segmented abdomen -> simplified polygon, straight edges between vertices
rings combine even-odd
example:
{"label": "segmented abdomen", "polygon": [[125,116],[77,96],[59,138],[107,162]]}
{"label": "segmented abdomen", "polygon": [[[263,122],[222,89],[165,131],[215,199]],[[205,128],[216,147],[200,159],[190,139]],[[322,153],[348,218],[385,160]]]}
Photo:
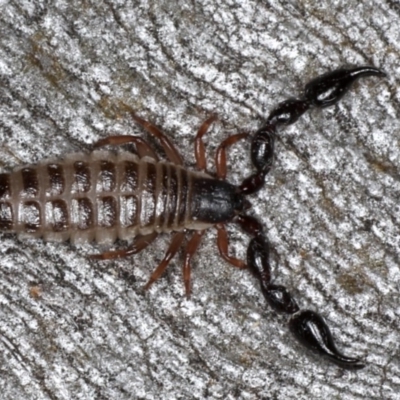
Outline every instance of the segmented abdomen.
{"label": "segmented abdomen", "polygon": [[97,151],[88,155],[82,154],[73,154],[68,156],[61,162],[44,162],[38,165],[21,168],[10,173],[0,174],[0,230],[14,232],[23,237],[42,237],[47,240],[63,241],[70,239],[73,243],[95,240],[100,243],[109,243],[118,239],[129,239],[139,234],[146,234],[154,231],[165,232],[181,230],[187,227],[196,229],[196,223],[191,219],[190,202],[190,193],[193,180],[198,176],[209,178],[207,175],[189,171],[179,166],[170,163],[153,161],[149,159],[140,159],[132,153],[123,152],[116,155],[109,152]]}

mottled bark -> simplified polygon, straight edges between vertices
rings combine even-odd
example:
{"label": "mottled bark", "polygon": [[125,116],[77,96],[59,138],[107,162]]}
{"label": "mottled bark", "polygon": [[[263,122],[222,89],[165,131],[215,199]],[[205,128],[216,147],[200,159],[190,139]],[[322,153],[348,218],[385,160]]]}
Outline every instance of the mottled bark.
{"label": "mottled bark", "polygon": [[[183,254],[173,260],[165,275],[144,294],[142,288],[163,256],[171,237],[161,235],[144,252],[127,259],[101,262],[88,259],[87,255],[107,249],[88,245],[76,248],[68,243],[51,244],[36,240],[21,242],[8,233],[0,236],[0,390],[2,399],[316,399],[320,398],[371,399],[395,399],[399,397],[400,289],[400,205],[399,38],[400,6],[394,1],[346,1],[314,5],[310,2],[221,1],[35,1],[0,1],[0,159],[3,170],[76,151],[90,151],[94,142],[111,135],[145,135],[129,117],[128,109],[159,126],[180,149],[188,165],[194,166],[194,137],[203,120],[216,113],[219,120],[206,137],[209,166],[219,143],[232,133],[255,132],[278,102],[298,96],[307,81],[329,70],[348,65],[373,65],[384,70],[390,78],[361,80],[339,104],[326,110],[312,110],[278,135],[275,145],[275,162],[266,179],[265,188],[251,198],[254,213],[263,221],[270,242],[274,283],[288,287],[301,307],[316,309],[327,319],[340,348],[352,355],[365,357],[367,368],[356,372],[344,371],[308,353],[290,335],[286,318],[270,310],[250,273],[230,267],[218,255],[215,229],[205,234],[193,263],[191,300],[186,300],[182,274]],[[251,172],[249,143],[239,143],[229,150],[228,180],[238,183]],[[249,238],[231,226],[231,254],[244,259]]]}

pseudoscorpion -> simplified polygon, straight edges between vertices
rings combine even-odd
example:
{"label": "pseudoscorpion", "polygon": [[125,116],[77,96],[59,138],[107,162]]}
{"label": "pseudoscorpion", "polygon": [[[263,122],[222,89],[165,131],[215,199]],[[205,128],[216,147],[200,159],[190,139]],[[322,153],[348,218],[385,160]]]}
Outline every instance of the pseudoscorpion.
{"label": "pseudoscorpion", "polygon": [[[236,134],[223,141],[217,150],[216,161],[217,172],[215,177],[206,172],[205,148],[202,138],[215,118],[209,118],[199,129],[195,139],[196,172],[184,168],[182,158],[172,143],[157,127],[133,114],[133,119],[159,141],[167,157],[168,161],[161,161],[148,143],[139,136],[111,136],[97,143],[96,147],[134,143],[137,154],[123,152],[116,154],[106,151],[95,151],[90,154],[70,154],[61,161],[45,161],[37,165],[19,168],[10,173],[0,174],[0,230],[17,233],[21,237],[41,237],[47,240],[82,242],[95,240],[99,243],[111,243],[118,239],[134,241],[128,248],[96,255],[91,257],[104,260],[128,256],[139,252],[149,245],[162,232],[174,232],[171,243],[162,261],[151,275],[146,288],[159,278],[180,247],[187,233],[193,233],[185,248],[183,274],[186,296],[190,296],[190,264],[205,229],[214,226],[217,230],[217,243],[220,254],[228,262],[238,268],[248,268],[260,282],[263,295],[274,310],[291,315],[289,327],[297,339],[306,346],[344,368],[359,369],[365,365],[358,359],[343,355],[337,350],[327,325],[319,314],[310,310],[300,310],[296,302],[285,287],[271,283],[268,242],[257,219],[245,214],[250,206],[245,196],[260,190],[272,164],[275,135],[278,127],[294,123],[307,109],[314,107],[325,107],[335,104],[348,90],[352,83],[360,77],[386,75],[375,67],[359,67],[350,69],[341,69],[321,76],[306,84],[303,98],[284,101],[273,110],[262,127],[253,136],[251,146],[251,159],[256,171],[237,187],[226,181],[226,149],[248,135]],[[228,251],[228,238],[224,225],[231,222],[236,223],[252,237],[247,252],[247,262],[231,257]]]}

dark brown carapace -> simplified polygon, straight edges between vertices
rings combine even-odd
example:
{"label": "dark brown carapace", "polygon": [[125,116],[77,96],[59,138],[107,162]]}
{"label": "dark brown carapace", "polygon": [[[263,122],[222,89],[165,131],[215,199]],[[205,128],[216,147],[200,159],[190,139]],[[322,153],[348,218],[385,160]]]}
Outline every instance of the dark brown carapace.
{"label": "dark brown carapace", "polygon": [[[217,230],[217,244],[222,257],[237,268],[248,268],[260,281],[262,293],[274,310],[292,315],[288,326],[300,342],[344,368],[362,368],[363,364],[357,359],[342,355],[336,348],[328,327],[320,315],[310,310],[301,310],[286,288],[271,282],[268,245],[261,224],[253,217],[246,215],[249,204],[245,197],[261,189],[272,164],[275,135],[278,127],[293,123],[311,107],[327,107],[338,102],[357,78],[367,76],[385,76],[382,72],[372,66],[338,70],[317,78],[307,84],[302,98],[288,100],[278,105],[252,139],[251,158],[256,171],[238,186],[226,182],[226,148],[249,135],[236,134],[223,141],[216,152],[216,177],[206,171],[205,147],[202,139],[215,117],[208,118],[200,128],[195,139],[196,172],[184,168],[182,157],[167,137],[155,126],[131,113],[133,119],[159,141],[168,159],[161,161],[148,143],[138,136],[112,136],[97,143],[96,148],[108,145],[115,146],[131,143],[135,145],[136,153],[97,150],[89,154],[70,154],[60,161],[45,161],[37,165],[19,168],[12,172],[0,174],[0,231],[16,232],[21,237],[41,237],[47,240],[79,242],[96,241],[100,243],[112,243],[117,239],[132,241],[128,248],[91,256],[103,260],[125,257],[139,252],[152,243],[159,233],[173,232],[172,241],[163,259],[149,279],[146,288],[159,278],[182,244],[187,233],[192,233],[185,250],[183,273],[186,295],[190,295],[190,264],[205,229],[215,226]],[[247,252],[247,263],[228,254],[228,239],[224,224],[235,222],[252,237]]]}

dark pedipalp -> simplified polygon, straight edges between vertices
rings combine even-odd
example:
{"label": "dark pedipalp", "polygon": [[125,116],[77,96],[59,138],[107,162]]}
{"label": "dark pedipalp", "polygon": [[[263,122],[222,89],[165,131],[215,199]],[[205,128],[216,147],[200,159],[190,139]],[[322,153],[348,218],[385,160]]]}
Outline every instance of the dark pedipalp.
{"label": "dark pedipalp", "polygon": [[251,149],[251,156],[256,172],[244,180],[240,187],[244,194],[250,194],[259,191],[263,186],[265,176],[270,170],[272,165],[275,136],[278,127],[288,125],[297,121],[300,116],[312,107],[323,108],[336,104],[348,91],[353,83],[360,78],[371,76],[383,77],[387,75],[376,68],[368,66],[345,69],[341,69],[319,76],[308,83],[305,87],[305,92],[303,97],[299,99],[291,99],[281,102],[269,115],[264,126],[259,129],[253,137]]}
{"label": "dark pedipalp", "polygon": [[292,316],[289,322],[289,329],[300,343],[314,352],[325,357],[342,368],[351,369],[360,369],[364,367],[364,363],[356,358],[346,356],[339,352],[335,344],[329,328],[324,319],[316,312],[309,310],[301,310],[290,293],[285,287],[271,283],[271,273],[269,261],[269,244],[261,233],[259,236],[252,239],[247,250],[247,263],[248,267],[254,276],[259,280],[261,287],[261,291],[269,304],[276,312],[288,314]]}
{"label": "dark pedipalp", "polygon": [[[365,364],[356,358],[346,356],[339,352],[335,344],[330,330],[323,317],[311,310],[301,310],[288,290],[283,286],[272,283],[269,259],[269,245],[263,233],[261,224],[254,218],[243,215],[238,215],[235,220],[245,231],[253,237],[248,247],[247,254],[247,265],[251,273],[260,281],[261,291],[269,304],[275,311],[291,315],[289,326],[290,330],[298,341],[311,350],[343,368],[350,369],[361,369]],[[386,75],[383,72],[373,67],[359,67],[350,69],[340,69],[323,75],[309,82],[305,87],[304,97],[300,99],[290,99],[281,103],[271,112],[264,126],[255,133],[251,148],[251,158],[256,171],[242,182],[238,189],[244,194],[251,194],[261,189],[264,183],[264,178],[271,168],[273,159],[274,143],[278,127],[294,123],[308,108],[315,107],[323,108],[337,103],[348,91],[352,83],[361,77],[374,76],[382,77]]]}

